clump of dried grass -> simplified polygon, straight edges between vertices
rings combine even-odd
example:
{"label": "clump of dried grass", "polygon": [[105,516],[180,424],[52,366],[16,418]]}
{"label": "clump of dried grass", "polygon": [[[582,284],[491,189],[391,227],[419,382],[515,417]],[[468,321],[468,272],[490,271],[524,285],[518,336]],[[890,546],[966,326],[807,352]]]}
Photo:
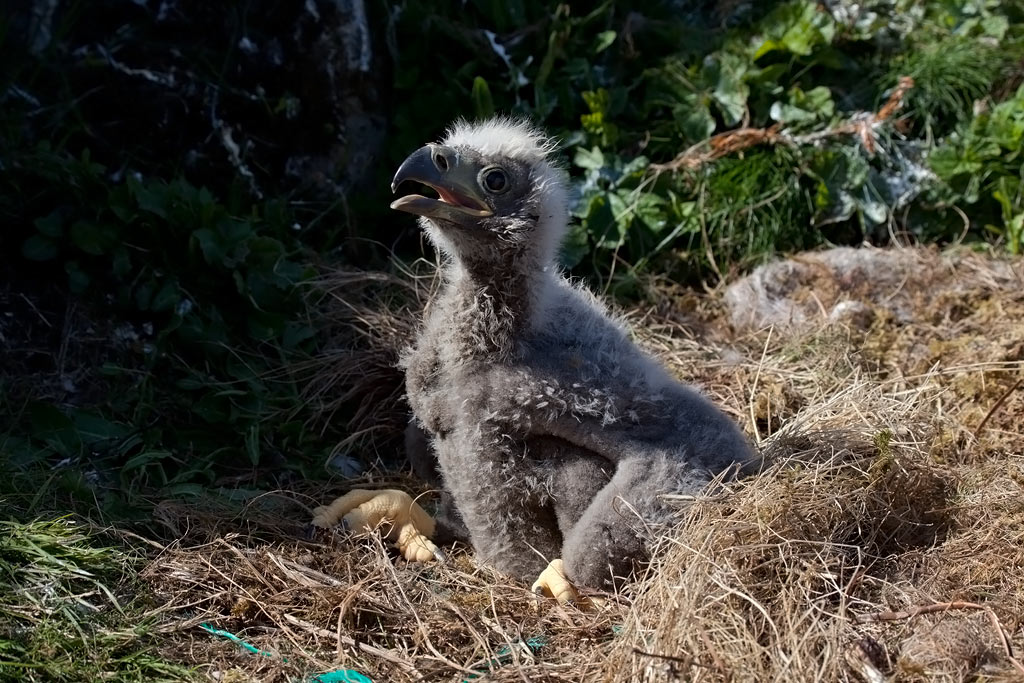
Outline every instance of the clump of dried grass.
{"label": "clump of dried grass", "polygon": [[426,302],[437,283],[437,270],[432,264],[420,261],[410,265],[396,264],[397,273],[349,270],[329,271],[311,285],[310,296],[316,299],[314,306],[323,313],[322,337],[329,341],[317,356],[295,371],[305,375],[303,410],[311,424],[321,430],[333,423],[341,422],[347,435],[332,453],[357,452],[365,459],[377,458],[393,465],[401,448],[403,431],[408,419],[408,408],[404,400],[404,377],[398,366],[399,354],[413,339]]}
{"label": "clump of dried grass", "polygon": [[685,680],[838,680],[846,674],[844,647],[863,636],[854,619],[906,594],[899,586],[900,563],[942,541],[953,522],[948,512],[954,490],[952,473],[931,464],[921,443],[928,427],[915,408],[917,396],[897,401],[864,383],[843,393],[770,439],[765,470],[754,478],[731,486],[729,492],[696,502],[673,534],[668,536],[627,623],[627,631],[609,656],[607,680],[662,680],[671,674]]}
{"label": "clump of dried grass", "polygon": [[[580,644],[590,647],[612,637],[612,622],[621,618],[622,606],[594,614],[539,605],[525,586],[511,585],[507,579],[484,567],[477,567],[469,554],[458,552],[446,564],[415,565],[399,560],[375,535],[362,539],[340,536],[325,543],[279,537],[275,542],[253,540],[249,534],[219,532],[205,537],[190,510],[178,509],[179,521],[190,519],[192,532],[183,541],[166,548],[143,575],[165,603],[181,615],[170,638],[210,672],[245,671],[245,680],[283,681],[340,668],[355,669],[377,681],[474,678],[495,669],[495,680],[524,676],[575,676],[575,666],[565,662],[581,659]],[[249,655],[232,642],[215,640],[197,626],[208,622],[238,635],[267,655]],[[544,644],[537,653],[524,644],[533,637]],[[292,511],[303,520],[302,510]]]}
{"label": "clump of dried grass", "polygon": [[[457,550],[446,566],[407,566],[375,540],[340,539],[328,546],[295,539],[311,503],[338,492],[315,491],[290,509],[253,503],[237,520],[244,535],[229,535],[222,514],[205,518],[194,509],[164,508],[168,525],[183,535],[152,564],[146,577],[180,619],[175,636],[188,644],[191,660],[224,671],[245,671],[250,680],[273,680],[342,666],[359,670],[378,680],[464,680],[487,670],[486,680],[658,681],[665,680],[961,680],[982,675],[1010,681],[1024,674],[1016,655],[1024,650],[1024,472],[1019,417],[1024,411],[1017,383],[1024,373],[1024,294],[1004,277],[1007,265],[970,256],[968,262],[930,273],[927,285],[900,320],[880,309],[869,323],[826,317],[785,329],[730,330],[722,299],[665,293],[676,304],[626,311],[640,339],[686,380],[698,383],[745,426],[766,455],[762,472],[689,502],[646,572],[604,611],[587,613],[534,602],[526,590],[473,563],[471,554]],[[312,390],[331,396],[341,387],[380,386],[377,408],[359,413],[352,424],[374,436],[398,431],[405,417],[389,356],[412,330],[411,313],[422,301],[423,284],[403,293],[398,316],[343,292],[349,311],[339,324],[364,345],[359,368],[344,365]],[[208,620],[288,659],[249,656],[193,627]],[[346,487],[398,485],[424,494],[421,483],[374,478]],[[546,639],[538,650],[522,645],[533,636]]]}

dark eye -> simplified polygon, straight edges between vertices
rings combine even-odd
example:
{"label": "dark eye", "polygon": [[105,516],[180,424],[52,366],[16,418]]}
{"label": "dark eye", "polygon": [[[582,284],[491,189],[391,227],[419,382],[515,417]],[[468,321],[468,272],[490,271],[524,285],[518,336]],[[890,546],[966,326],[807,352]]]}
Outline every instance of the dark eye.
{"label": "dark eye", "polygon": [[502,169],[496,168],[486,169],[482,174],[482,182],[484,186],[489,192],[497,194],[506,191],[509,186],[509,182],[507,174]]}

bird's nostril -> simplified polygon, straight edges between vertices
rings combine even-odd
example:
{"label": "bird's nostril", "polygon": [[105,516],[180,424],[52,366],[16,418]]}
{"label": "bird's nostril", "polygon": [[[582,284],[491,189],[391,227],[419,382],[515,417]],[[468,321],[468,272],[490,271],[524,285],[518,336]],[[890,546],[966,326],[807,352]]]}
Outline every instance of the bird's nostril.
{"label": "bird's nostril", "polygon": [[433,161],[436,168],[440,171],[444,172],[448,170],[449,166],[448,161],[443,152],[439,150],[435,150],[433,156]]}

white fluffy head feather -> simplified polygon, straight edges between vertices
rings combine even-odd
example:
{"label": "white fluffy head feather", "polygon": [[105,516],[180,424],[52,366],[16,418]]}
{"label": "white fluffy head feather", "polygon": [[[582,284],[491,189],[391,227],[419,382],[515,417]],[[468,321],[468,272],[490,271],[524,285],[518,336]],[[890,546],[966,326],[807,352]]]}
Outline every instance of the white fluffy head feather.
{"label": "white fluffy head feather", "polygon": [[471,147],[485,156],[503,156],[531,163],[546,161],[552,163],[551,157],[558,148],[558,143],[526,119],[506,116],[498,116],[487,120],[475,122],[459,119],[450,126],[442,142],[448,146],[456,148],[462,146]]}

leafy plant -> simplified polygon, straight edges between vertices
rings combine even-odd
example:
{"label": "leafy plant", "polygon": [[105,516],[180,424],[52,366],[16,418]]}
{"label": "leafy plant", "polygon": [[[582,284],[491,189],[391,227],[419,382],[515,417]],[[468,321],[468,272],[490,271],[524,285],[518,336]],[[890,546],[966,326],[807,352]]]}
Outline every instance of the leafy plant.
{"label": "leafy plant", "polygon": [[944,184],[936,193],[946,202],[970,204],[976,220],[981,221],[992,235],[1002,240],[1011,253],[1020,255],[1022,247],[1022,229],[1024,225],[1024,158],[1021,151],[1024,147],[1024,85],[1011,98],[977,115],[969,124],[965,124],[930,156],[931,167]]}
{"label": "leafy plant", "polygon": [[[391,215],[385,222],[387,175],[403,156],[458,117],[508,112],[529,115],[560,139],[574,184],[573,221],[562,259],[576,274],[611,281],[613,292],[634,296],[636,275],[653,270],[690,283],[747,267],[772,254],[832,242],[884,241],[897,231],[936,241],[958,239],[966,230],[954,207],[970,207],[965,237],[1001,240],[1013,252],[1021,249],[1020,97],[1014,64],[1024,52],[1020,4],[995,0],[920,2],[914,0],[650,3],[642,7],[608,0],[585,9],[546,0],[443,2],[408,0],[399,6],[375,6],[371,20],[381,27],[380,58],[394,62],[387,156],[375,165],[378,191],[352,193],[351,205],[375,231],[362,236],[387,242],[394,236],[377,225],[411,225]],[[1,378],[10,423],[0,427],[9,451],[24,467],[76,462],[58,481],[78,497],[157,486],[187,495],[228,477],[255,477],[265,469],[299,468],[328,450],[331,435],[314,435],[295,417],[300,381],[283,369],[307,357],[319,342],[299,286],[308,282],[319,253],[331,253],[346,228],[331,226],[331,210],[279,192],[259,199],[241,166],[222,178],[198,172],[179,159],[158,158],[136,135],[122,149],[101,136],[76,79],[60,76],[60,51],[13,61],[5,91],[19,103],[2,122],[4,154],[0,160],[0,214],[8,228],[0,243],[24,271],[65,288],[98,315],[116,320],[103,333],[122,335],[92,364],[110,399],[89,403]],[[183,57],[205,55],[195,70],[242,106],[229,74],[240,63],[233,52],[222,63],[191,43]],[[285,88],[264,102],[268,124],[314,112],[308,94]],[[30,123],[27,83],[63,103]],[[372,252],[347,242],[343,258],[372,266]],[[153,28],[148,24],[118,36],[125,47]],[[417,254],[419,241],[397,240],[400,255]],[[264,187],[279,188],[259,166],[255,171]],[[243,22],[232,28],[234,40],[249,36]],[[21,133],[45,128],[41,144]],[[78,15],[69,15],[65,31],[73,32]],[[904,76],[914,78],[914,87],[901,91]]]}
{"label": "leafy plant", "polygon": [[98,485],[99,496],[112,510],[124,503],[117,490],[129,495],[156,485],[169,494],[194,494],[230,470],[256,469],[266,464],[267,453],[322,452],[324,447],[303,448],[304,429],[287,418],[300,392],[295,379],[268,379],[287,358],[302,359],[308,352],[315,329],[301,314],[305,303],[299,286],[313,274],[307,250],[295,239],[292,214],[279,199],[244,205],[235,196],[233,207],[217,200],[211,192],[179,178],[170,181],[133,175],[111,184],[103,167],[90,159],[86,151],[76,159],[43,144],[14,161],[22,168],[16,182],[23,188],[35,188],[29,200],[14,209],[14,216],[34,216],[21,241],[21,255],[44,272],[64,275],[69,291],[126,323],[104,331],[121,350],[108,354],[90,374],[94,380],[120,389],[116,397],[97,409],[59,406],[51,399],[30,399],[26,409],[9,403],[10,415],[24,414],[31,438],[15,448],[12,457],[22,467],[45,466],[59,459],[93,469],[99,479],[68,479],[62,485],[73,494]]}

